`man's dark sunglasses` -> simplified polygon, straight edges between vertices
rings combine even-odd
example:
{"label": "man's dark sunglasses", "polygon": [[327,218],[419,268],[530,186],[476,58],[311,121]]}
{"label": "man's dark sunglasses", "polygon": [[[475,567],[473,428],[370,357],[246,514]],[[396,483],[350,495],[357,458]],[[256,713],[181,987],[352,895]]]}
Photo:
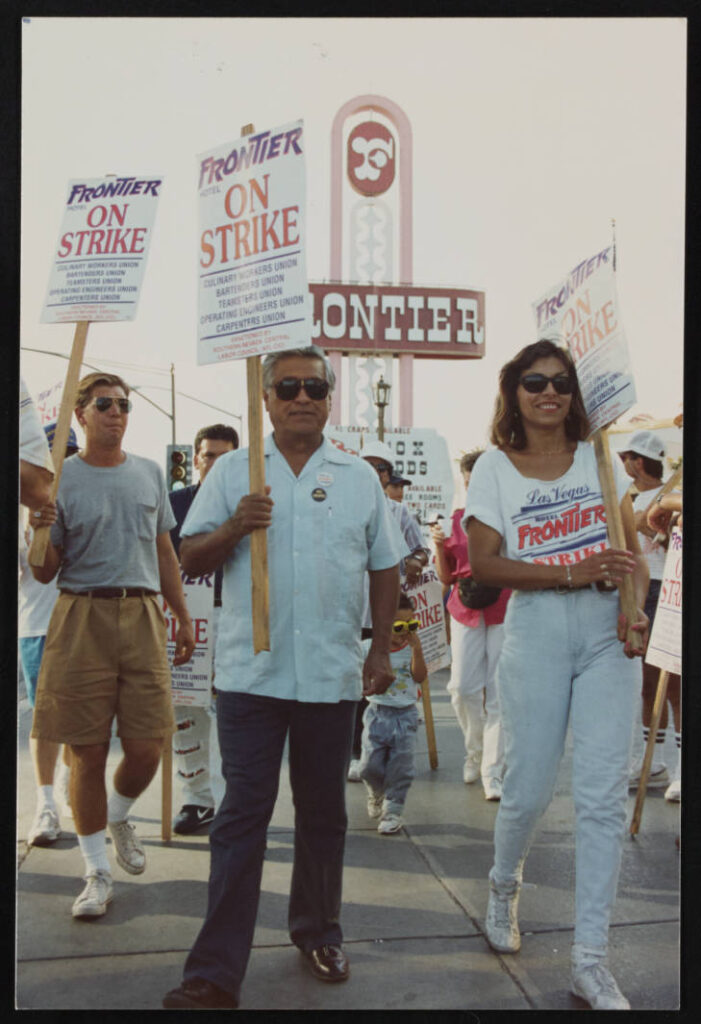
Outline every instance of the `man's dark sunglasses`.
{"label": "man's dark sunglasses", "polygon": [[391,474],[393,468],[390,464],[386,463],[377,464],[375,463],[371,463],[372,467],[377,471],[378,475],[384,472]]}
{"label": "man's dark sunglasses", "polygon": [[530,393],[542,393],[546,388],[548,383],[552,383],[557,394],[562,395],[572,394],[574,387],[574,383],[570,376],[565,374],[560,374],[550,377],[544,375],[539,373],[529,373],[520,378],[520,383],[525,390]]}
{"label": "man's dark sunglasses", "polygon": [[108,396],[102,396],[94,398],[94,404],[98,411],[102,413],[107,412],[112,406],[113,401],[117,404],[121,413],[126,414],[130,412],[132,407],[131,401],[126,398],[115,398]]}
{"label": "man's dark sunglasses", "polygon": [[326,398],[329,391],[329,382],[315,377],[302,379],[291,377],[286,377],[277,382],[273,387],[279,400],[290,401],[298,397],[303,386],[307,395],[311,400],[318,401]]}

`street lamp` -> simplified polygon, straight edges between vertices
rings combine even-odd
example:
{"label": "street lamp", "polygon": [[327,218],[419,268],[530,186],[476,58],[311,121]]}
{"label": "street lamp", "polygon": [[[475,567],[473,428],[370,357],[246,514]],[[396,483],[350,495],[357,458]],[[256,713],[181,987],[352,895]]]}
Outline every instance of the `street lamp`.
{"label": "street lamp", "polygon": [[391,385],[384,381],[383,375],[381,375],[375,386],[374,391],[375,404],[378,410],[378,428],[377,432],[379,441],[384,442],[384,411],[389,403],[389,393],[391,389]]}

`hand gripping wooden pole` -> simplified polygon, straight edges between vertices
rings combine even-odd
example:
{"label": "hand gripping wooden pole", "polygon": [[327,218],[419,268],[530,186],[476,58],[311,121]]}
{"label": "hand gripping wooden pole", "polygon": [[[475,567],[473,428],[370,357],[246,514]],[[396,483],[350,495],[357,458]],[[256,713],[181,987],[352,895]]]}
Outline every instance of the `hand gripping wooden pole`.
{"label": "hand gripping wooden pole", "polygon": [[429,681],[428,676],[421,684],[422,700],[426,730],[428,748],[429,762],[431,769],[435,770],[438,766],[435,732],[430,693]]}
{"label": "hand gripping wooden pole", "polygon": [[[598,473],[604,501],[609,542],[612,548],[626,550],[626,545],[611,458],[607,429],[602,428],[594,432],[593,439]],[[643,646],[641,636],[630,627],[637,619],[638,613],[632,576],[626,575],[618,586],[620,598],[621,609],[628,622],[627,639],[635,652],[642,653]]]}
{"label": "hand gripping wooden pole", "polygon": [[[74,410],[80,373],[85,347],[89,321],[78,321],[76,325],[69,364],[66,376],[52,450],[52,458],[54,466],[54,476],[50,492],[50,501],[55,502],[59,486],[73,411]],[[35,530],[28,554],[29,565],[44,566],[50,535],[50,526],[43,526]]]}
{"label": "hand gripping wooden pole", "polygon": [[[254,654],[270,650],[269,623],[269,600],[266,529],[256,529],[250,533],[252,617]],[[260,356],[247,357],[248,414],[249,436],[249,482],[251,494],[265,494],[265,477],[263,443],[262,373]]]}
{"label": "hand gripping wooden pole", "polygon": [[642,765],[633,815],[629,831],[632,836],[638,834],[646,792],[648,778],[653,756],[658,727],[666,699],[669,673],[661,669],[659,677],[649,730],[649,734]]}

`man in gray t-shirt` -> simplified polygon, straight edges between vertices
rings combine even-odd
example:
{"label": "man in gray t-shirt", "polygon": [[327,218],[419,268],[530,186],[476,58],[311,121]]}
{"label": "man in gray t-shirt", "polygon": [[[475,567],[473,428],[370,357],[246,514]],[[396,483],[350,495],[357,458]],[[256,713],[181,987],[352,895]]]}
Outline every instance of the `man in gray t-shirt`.
{"label": "man in gray t-shirt", "polygon": [[[166,654],[166,625],[159,593],[163,595],[177,620],[175,665],[188,661],[194,649],[193,631],[182,588],[180,570],[168,531],[175,523],[160,468],[150,460],[126,453],[121,446],[131,405],[128,385],[117,375],[96,372],[80,380],[75,416],[85,433],[85,447],[65,462],[56,502],[47,502],[30,516],[32,526],[52,528],[44,564],[31,570],[42,584],[58,578],[59,596],[51,616],[37,688],[32,737],[67,744],[71,755],[71,803],[79,845],[85,861],[85,887],[72,906],[74,918],[102,916],[113,896],[105,832],[109,826],[117,862],[128,872],[139,875],[145,869],[145,853],[128,818],[131,806],[152,780],[159,763],[163,742],[169,742],[174,728],[169,667]],[[107,800],[105,772],[114,718],[124,755],[114,774],[112,793]]]}

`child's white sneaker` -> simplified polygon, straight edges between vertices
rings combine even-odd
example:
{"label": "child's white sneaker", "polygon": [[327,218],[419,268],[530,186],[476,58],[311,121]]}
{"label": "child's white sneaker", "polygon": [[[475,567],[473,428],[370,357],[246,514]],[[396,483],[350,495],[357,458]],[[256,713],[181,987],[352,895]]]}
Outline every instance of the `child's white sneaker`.
{"label": "child's white sneaker", "polygon": [[403,823],[402,818],[398,815],[391,813],[383,815],[380,821],[377,829],[380,834],[393,834],[400,831]]}

